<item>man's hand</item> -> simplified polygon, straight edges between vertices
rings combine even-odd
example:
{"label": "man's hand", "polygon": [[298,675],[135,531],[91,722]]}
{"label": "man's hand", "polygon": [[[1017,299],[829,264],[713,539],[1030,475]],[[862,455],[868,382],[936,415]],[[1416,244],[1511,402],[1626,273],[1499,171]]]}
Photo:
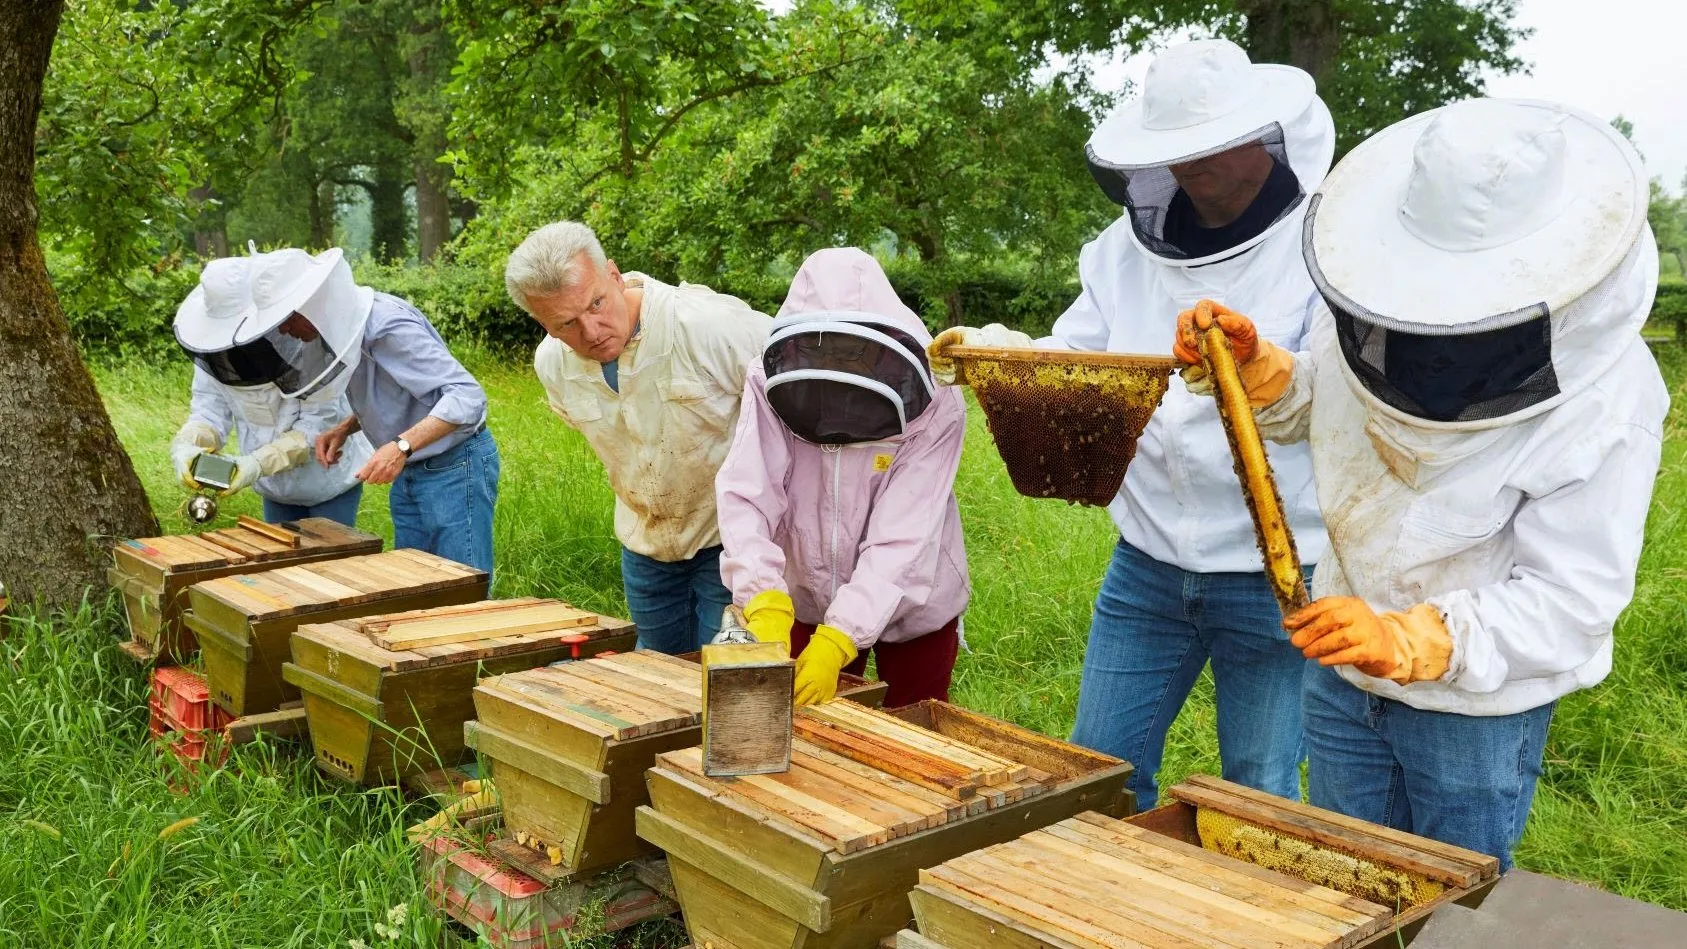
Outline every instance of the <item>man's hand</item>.
{"label": "man's hand", "polygon": [[1363,600],[1356,597],[1322,597],[1283,620],[1284,627],[1291,632],[1291,643],[1310,659],[1317,659],[1321,665],[1351,665],[1368,676],[1389,679],[1400,684],[1438,679],[1446,673],[1453,649],[1452,638],[1438,610],[1429,604],[1419,604],[1407,611],[1378,614]]}
{"label": "man's hand", "polygon": [[381,446],[368,461],[353,477],[366,484],[391,484],[405,467],[408,459],[395,443],[390,442]]}
{"label": "man's hand", "polygon": [[341,457],[344,444],[351,433],[343,422],[319,434],[315,441],[314,450],[316,460],[323,468],[328,468],[338,463]]}

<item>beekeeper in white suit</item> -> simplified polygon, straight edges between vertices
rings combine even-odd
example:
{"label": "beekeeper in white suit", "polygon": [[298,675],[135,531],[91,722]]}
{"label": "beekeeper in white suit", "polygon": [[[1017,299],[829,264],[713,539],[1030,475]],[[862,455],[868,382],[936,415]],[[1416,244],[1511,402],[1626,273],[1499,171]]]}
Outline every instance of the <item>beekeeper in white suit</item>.
{"label": "beekeeper in white suit", "polygon": [[1317,574],[1315,603],[1284,621],[1308,658],[1305,704],[1312,803],[1497,856],[1507,868],[1529,812],[1555,701],[1601,681],[1612,667],[1612,627],[1632,596],[1668,405],[1668,392],[1639,331],[1650,311],[1658,278],[1658,253],[1646,221],[1648,186],[1639,157],[1624,139],[1599,118],[1549,103],[1477,99],[1421,114],[1382,131],[1349,154],[1313,199],[1306,218],[1306,260],[1323,298],[1305,353],[1292,356],[1270,342],[1253,343],[1250,321],[1229,309],[1205,305],[1180,316],[1179,356],[1194,361],[1192,330],[1217,320],[1243,359],[1262,434],[1281,442],[1309,440],[1334,555]]}
{"label": "beekeeper in white suit", "polygon": [[[1206,296],[1225,299],[1257,316],[1263,334],[1290,352],[1299,349],[1317,297],[1298,249],[1306,200],[1330,167],[1335,127],[1309,75],[1289,66],[1251,64],[1239,46],[1210,39],[1168,48],[1149,68],[1141,97],[1106,117],[1087,144],[1088,167],[1105,192],[1125,213],[1079,255],[1082,293],[1039,344],[1093,351],[1167,353],[1178,313]],[[1299,798],[1302,749],[1300,694],[1303,660],[1282,629],[1215,405],[1174,382],[1143,434],[1121,490],[1108,509],[1121,535],[1099,590],[1086,652],[1073,741],[1130,760],[1138,808],[1152,807],[1166,733],[1209,658],[1216,688],[1218,741],[1225,777],[1280,796]],[[1303,563],[1314,565],[1326,550],[1305,446],[1270,451]],[[932,344],[933,373],[954,377],[943,344],[1031,346],[1026,335],[995,326],[947,331]]]}
{"label": "beekeeper in white suit", "polygon": [[[355,525],[363,485],[353,476],[373,452],[366,439],[357,435],[337,464],[324,467],[311,456],[314,438],[349,415],[349,408],[342,394],[307,402],[286,398],[272,380],[258,381],[262,373],[243,372],[230,360],[188,349],[196,361],[189,417],[170,444],[176,476],[191,490],[198,487],[192,476],[194,462],[203,454],[220,451],[233,431],[240,445],[234,478],[223,496],[250,487],[263,499],[263,518],[272,523],[308,517],[327,517],[349,526]],[[251,291],[251,258],[223,258],[206,262],[198,285],[178,308],[175,324],[178,339],[191,338],[212,326],[234,326],[255,314]]]}

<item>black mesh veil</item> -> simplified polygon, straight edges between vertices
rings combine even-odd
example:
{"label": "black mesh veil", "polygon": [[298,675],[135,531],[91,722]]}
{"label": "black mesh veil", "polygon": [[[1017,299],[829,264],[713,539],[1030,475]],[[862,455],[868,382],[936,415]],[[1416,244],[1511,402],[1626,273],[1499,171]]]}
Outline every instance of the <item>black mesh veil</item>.
{"label": "black mesh veil", "polygon": [[[1086,146],[1086,159],[1092,176],[1109,199],[1124,207],[1140,244],[1154,255],[1171,260],[1189,260],[1196,256],[1167,239],[1167,216],[1181,189],[1171,166],[1193,162],[1229,151],[1256,145],[1265,149],[1282,169],[1291,169],[1283,128],[1279,123],[1272,123],[1248,135],[1217,147],[1151,166],[1125,166],[1111,163],[1097,153],[1093,146]],[[1267,231],[1294,211],[1305,198],[1296,180],[1296,195],[1273,215],[1259,219],[1246,231],[1235,235],[1231,245],[1238,247]]]}
{"label": "black mesh veil", "polygon": [[934,396],[923,346],[902,330],[887,324],[828,319],[823,315],[814,320],[776,328],[763,351],[763,367],[767,375],[766,392],[770,406],[792,432],[807,441],[820,444],[845,444],[880,440],[903,434],[907,425],[924,413]]}
{"label": "black mesh veil", "polygon": [[[220,383],[237,387],[248,387],[274,383],[285,395],[295,395],[337,363],[336,355],[324,336],[302,314],[295,314],[288,320],[253,341],[218,351],[202,352],[190,347],[178,337],[178,341],[199,366]],[[292,333],[282,328],[291,327]]]}
{"label": "black mesh veil", "polygon": [[1393,408],[1414,417],[1439,423],[1496,419],[1515,413],[1557,396],[1560,390],[1553,360],[1551,313],[1545,303],[1478,321],[1470,329],[1425,327],[1426,333],[1403,330],[1396,321],[1366,309],[1330,285],[1317,263],[1312,238],[1319,197],[1315,195],[1308,211],[1303,233],[1303,252],[1312,279],[1333,314],[1339,347],[1350,369],[1371,394]]}

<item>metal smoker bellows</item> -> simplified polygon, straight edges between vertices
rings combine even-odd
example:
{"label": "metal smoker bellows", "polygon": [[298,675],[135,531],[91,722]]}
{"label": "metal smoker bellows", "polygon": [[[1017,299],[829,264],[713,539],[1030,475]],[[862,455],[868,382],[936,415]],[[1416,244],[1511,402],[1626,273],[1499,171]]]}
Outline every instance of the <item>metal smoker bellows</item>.
{"label": "metal smoker bellows", "polygon": [[1180,364],[1168,357],[1060,350],[951,346],[944,351],[956,361],[958,379],[973,388],[1016,491],[1026,496],[1053,498],[1105,507],[1118,491],[1146,424],[1167,390],[1170,375]]}

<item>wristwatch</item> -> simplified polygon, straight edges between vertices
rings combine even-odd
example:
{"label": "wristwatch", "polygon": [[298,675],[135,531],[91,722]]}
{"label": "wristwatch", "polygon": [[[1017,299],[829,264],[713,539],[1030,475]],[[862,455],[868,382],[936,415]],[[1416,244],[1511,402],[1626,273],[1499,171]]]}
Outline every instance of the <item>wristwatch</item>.
{"label": "wristwatch", "polygon": [[406,438],[401,436],[395,439],[394,443],[399,450],[403,453],[407,459],[411,456],[413,449],[411,445]]}

